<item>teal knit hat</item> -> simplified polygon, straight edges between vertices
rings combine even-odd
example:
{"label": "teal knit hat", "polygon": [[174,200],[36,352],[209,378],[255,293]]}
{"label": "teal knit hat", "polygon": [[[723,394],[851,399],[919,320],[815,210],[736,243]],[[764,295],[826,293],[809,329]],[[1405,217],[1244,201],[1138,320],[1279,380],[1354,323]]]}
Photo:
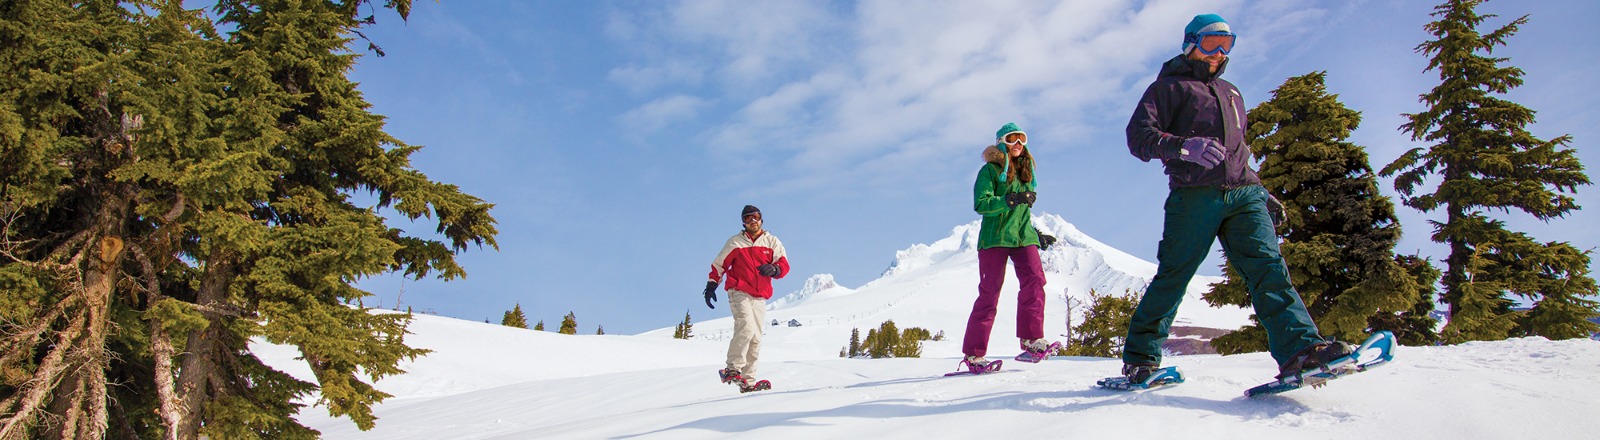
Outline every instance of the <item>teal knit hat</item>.
{"label": "teal knit hat", "polygon": [[1230,26],[1223,18],[1216,14],[1202,14],[1195,16],[1185,28],[1184,33],[1184,43],[1182,47],[1182,54],[1188,54],[1195,46],[1198,34],[1205,32],[1225,32],[1232,33]]}
{"label": "teal knit hat", "polygon": [[996,145],[1001,145],[1005,135],[1015,132],[1023,132],[1015,123],[1008,122],[999,129],[996,134]]}

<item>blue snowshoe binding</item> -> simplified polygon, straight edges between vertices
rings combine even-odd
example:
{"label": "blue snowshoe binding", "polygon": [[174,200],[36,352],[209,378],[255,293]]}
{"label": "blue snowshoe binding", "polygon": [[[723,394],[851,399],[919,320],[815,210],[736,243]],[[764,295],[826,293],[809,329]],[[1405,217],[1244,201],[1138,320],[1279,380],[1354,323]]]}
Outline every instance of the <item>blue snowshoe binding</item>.
{"label": "blue snowshoe binding", "polygon": [[1185,379],[1182,373],[1176,366],[1161,368],[1154,365],[1140,365],[1126,364],[1123,368],[1123,376],[1109,377],[1097,381],[1098,386],[1104,388],[1123,391],[1140,390],[1183,383]]}

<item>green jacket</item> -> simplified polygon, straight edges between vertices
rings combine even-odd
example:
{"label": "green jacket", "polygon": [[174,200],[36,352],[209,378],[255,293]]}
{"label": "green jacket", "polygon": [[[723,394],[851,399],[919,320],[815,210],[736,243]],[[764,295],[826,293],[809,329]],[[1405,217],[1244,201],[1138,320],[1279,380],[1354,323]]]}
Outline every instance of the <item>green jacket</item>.
{"label": "green jacket", "polygon": [[1000,163],[988,162],[980,169],[974,187],[974,210],[982,216],[978,245],[979,250],[997,247],[1023,247],[1031,245],[1039,245],[1038,233],[1032,225],[1030,206],[1023,203],[1011,208],[1006,205],[1005,196],[1014,192],[1031,191],[1035,186],[1035,182],[1005,182],[1005,172]]}

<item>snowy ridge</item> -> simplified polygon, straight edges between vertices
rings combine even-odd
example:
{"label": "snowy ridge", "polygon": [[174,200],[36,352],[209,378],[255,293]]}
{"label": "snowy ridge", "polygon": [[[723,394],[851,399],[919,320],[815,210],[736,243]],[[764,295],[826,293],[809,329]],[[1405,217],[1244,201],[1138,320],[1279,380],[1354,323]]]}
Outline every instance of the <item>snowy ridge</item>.
{"label": "snowy ridge", "polygon": [[831,274],[816,274],[806,280],[801,290],[792,293],[769,301],[767,305],[768,309],[782,308],[790,304],[804,301],[813,298],[844,296],[855,291],[838,285]]}

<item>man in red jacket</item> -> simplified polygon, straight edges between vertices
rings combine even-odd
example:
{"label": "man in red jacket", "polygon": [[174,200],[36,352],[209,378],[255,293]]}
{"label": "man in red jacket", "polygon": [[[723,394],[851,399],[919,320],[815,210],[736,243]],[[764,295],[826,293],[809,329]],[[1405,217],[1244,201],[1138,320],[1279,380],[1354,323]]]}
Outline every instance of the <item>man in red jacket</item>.
{"label": "man in red jacket", "polygon": [[787,276],[789,269],[785,250],[778,238],[763,229],[763,218],[759,208],[747,204],[740,213],[744,229],[730,237],[712,262],[709,277],[703,295],[708,306],[714,309],[715,292],[720,280],[727,278],[726,290],[734,322],[734,334],[727,353],[726,368],[718,372],[724,383],[738,383],[742,389],[748,389],[759,381],[755,380],[766,300],[772,297],[771,279]]}

